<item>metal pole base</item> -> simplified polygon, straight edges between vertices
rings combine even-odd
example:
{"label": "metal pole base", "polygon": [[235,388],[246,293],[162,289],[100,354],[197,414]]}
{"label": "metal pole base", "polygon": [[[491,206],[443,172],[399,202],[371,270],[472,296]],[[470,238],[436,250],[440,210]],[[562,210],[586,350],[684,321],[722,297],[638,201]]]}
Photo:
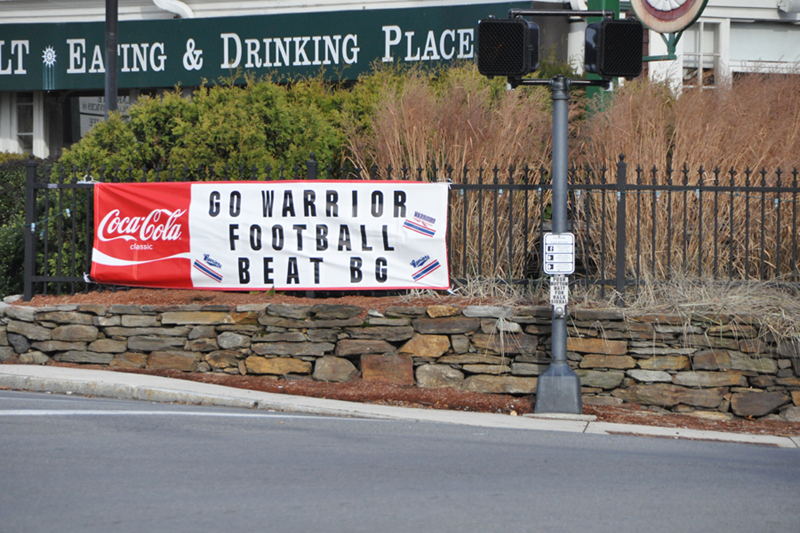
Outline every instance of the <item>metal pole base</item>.
{"label": "metal pole base", "polygon": [[570,368],[566,362],[554,362],[538,377],[535,407],[535,413],[559,413],[582,414],[581,384],[578,375]]}

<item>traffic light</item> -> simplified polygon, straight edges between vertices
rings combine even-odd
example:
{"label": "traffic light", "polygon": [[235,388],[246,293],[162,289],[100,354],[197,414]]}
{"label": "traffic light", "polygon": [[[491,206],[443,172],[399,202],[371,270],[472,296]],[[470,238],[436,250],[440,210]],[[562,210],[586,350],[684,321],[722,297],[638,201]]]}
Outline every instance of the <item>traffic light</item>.
{"label": "traffic light", "polygon": [[481,74],[490,78],[496,76],[520,77],[538,68],[539,42],[539,28],[535,23],[524,20],[520,18],[504,20],[490,18],[479,21],[478,30],[478,48],[477,55],[478,69]]}
{"label": "traffic light", "polygon": [[630,19],[613,20],[607,18],[601,22],[588,24],[585,34],[585,72],[598,74],[604,78],[622,77],[632,79],[640,75],[642,68],[643,46],[643,26],[638,20]]}

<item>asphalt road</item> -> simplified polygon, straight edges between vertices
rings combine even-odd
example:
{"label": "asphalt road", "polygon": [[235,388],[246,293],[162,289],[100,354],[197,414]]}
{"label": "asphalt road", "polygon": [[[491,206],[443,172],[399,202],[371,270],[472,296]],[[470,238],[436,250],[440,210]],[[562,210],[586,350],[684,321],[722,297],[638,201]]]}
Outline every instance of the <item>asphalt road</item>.
{"label": "asphalt road", "polygon": [[800,509],[796,497],[800,482],[800,449],[638,437],[477,428],[442,424],[337,418],[0,391],[0,532],[143,531],[418,532],[615,531],[800,531]]}

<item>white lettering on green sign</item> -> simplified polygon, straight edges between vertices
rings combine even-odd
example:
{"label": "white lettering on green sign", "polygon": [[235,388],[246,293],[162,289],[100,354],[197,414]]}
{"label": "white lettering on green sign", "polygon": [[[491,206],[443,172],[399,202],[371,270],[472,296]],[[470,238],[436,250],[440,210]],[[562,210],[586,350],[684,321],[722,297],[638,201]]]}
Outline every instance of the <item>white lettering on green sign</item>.
{"label": "white lettering on green sign", "polygon": [[236,69],[245,55],[245,68],[266,68],[288,66],[302,66],[340,64],[340,59],[346,64],[355,64],[358,59],[358,38],[357,34],[337,35],[288,37],[278,38],[244,39],[244,47],[241,37],[236,33],[223,33],[219,35],[223,42],[223,62],[219,67],[223,69]]}
{"label": "white lettering on green sign", "polygon": [[[117,55],[123,61],[119,72],[148,72],[148,67],[155,72],[164,71],[167,58],[163,41],[154,43],[119,43],[117,49]],[[86,49],[86,39],[67,39],[69,63],[66,74],[82,74],[87,72]],[[89,73],[105,73],[102,50],[100,45],[95,45],[92,55],[92,63],[88,70]]]}
{"label": "white lettering on green sign", "polygon": [[17,57],[17,66],[13,70],[13,74],[18,75],[23,75],[27,73],[26,69],[24,67],[23,50],[24,48],[24,55],[29,53],[29,40],[12,40],[10,43],[10,54],[12,57],[8,59],[5,69],[3,66],[3,57],[5,45],[5,41],[0,40],[0,75],[8,75],[12,74],[13,63],[13,56],[16,51]]}
{"label": "white lettering on green sign", "polygon": [[406,46],[406,54],[404,58],[405,62],[420,61],[436,61],[441,59],[449,60],[455,57],[459,59],[469,59],[474,57],[474,28],[456,29],[447,29],[441,32],[438,37],[433,30],[429,30],[425,39],[424,50],[416,45],[418,41],[414,39],[415,31],[409,31],[403,32],[400,26],[394,25],[382,26],[384,34],[384,51],[383,62],[393,62],[392,49],[400,44],[405,36]]}

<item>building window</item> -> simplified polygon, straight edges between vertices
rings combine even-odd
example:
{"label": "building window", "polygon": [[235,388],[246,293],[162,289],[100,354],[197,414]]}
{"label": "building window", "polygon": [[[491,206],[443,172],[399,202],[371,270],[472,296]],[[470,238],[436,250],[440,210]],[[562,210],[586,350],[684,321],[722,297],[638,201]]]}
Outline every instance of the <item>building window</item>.
{"label": "building window", "polygon": [[699,21],[686,30],[683,35],[684,51],[683,86],[688,89],[693,88],[708,89],[716,87],[719,82],[720,68],[720,22]]}
{"label": "building window", "polygon": [[34,108],[34,102],[33,93],[18,93],[16,98],[17,124],[17,138],[22,151],[29,154],[33,152]]}

